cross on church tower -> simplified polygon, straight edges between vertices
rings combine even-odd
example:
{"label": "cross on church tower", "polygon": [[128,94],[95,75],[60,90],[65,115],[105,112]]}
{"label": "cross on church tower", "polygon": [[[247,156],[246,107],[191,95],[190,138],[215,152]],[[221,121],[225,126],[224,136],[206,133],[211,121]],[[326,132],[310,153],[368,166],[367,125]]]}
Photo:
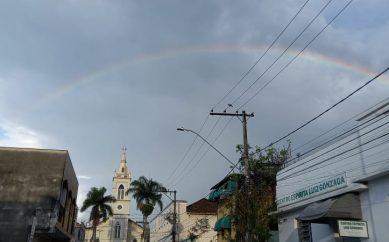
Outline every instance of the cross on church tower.
{"label": "cross on church tower", "polygon": [[126,151],[127,153],[127,148],[123,145],[121,149],[122,151],[122,156],[121,160],[124,161],[126,161],[126,155],[127,157]]}

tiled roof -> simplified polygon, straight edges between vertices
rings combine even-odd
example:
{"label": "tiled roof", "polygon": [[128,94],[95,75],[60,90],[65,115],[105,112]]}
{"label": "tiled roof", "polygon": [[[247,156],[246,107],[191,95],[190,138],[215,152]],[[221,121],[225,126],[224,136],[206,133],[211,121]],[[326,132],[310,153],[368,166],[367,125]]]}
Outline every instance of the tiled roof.
{"label": "tiled roof", "polygon": [[187,206],[187,213],[202,214],[216,214],[217,212],[217,204],[216,202],[212,202],[204,198],[203,198]]}

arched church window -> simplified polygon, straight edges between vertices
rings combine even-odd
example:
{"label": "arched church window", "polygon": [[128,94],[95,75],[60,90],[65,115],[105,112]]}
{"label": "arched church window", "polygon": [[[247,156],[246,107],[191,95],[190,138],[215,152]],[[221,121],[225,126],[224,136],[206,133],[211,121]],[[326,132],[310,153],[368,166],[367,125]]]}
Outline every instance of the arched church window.
{"label": "arched church window", "polygon": [[119,222],[117,222],[115,226],[115,238],[120,238],[120,227],[121,227]]}
{"label": "arched church window", "polygon": [[119,200],[122,199],[124,199],[124,186],[121,184],[119,187],[118,192],[118,196],[117,196]]}
{"label": "arched church window", "polygon": [[63,184],[60,195],[60,204],[64,207],[65,207],[66,199],[67,201],[68,187],[67,182],[66,180]]}
{"label": "arched church window", "polygon": [[122,173],[124,173],[124,168],[122,168]]}

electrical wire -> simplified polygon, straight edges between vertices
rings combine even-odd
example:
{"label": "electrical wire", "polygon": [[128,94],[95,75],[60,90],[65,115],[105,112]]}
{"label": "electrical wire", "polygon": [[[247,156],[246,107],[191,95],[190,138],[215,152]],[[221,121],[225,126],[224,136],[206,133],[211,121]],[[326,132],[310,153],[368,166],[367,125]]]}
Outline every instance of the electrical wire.
{"label": "electrical wire", "polygon": [[[316,147],[312,148],[304,153],[300,156],[291,160],[287,161],[286,164],[287,165],[297,159],[302,159],[300,158],[310,153],[315,150],[317,150],[335,141],[340,139],[342,137],[356,133],[358,131],[357,129],[370,122],[374,119],[378,118],[379,117],[375,117],[373,118],[342,133],[338,135],[337,135],[330,140],[329,140],[322,144]],[[347,143],[349,143],[373,131],[387,124],[388,122],[384,124],[379,126],[372,130],[357,137],[353,139],[348,141]],[[385,116],[379,116],[380,118],[376,120],[372,123],[370,125],[374,124],[380,121],[385,118],[387,117]],[[321,156],[332,151],[332,150],[329,151],[320,155]]]}
{"label": "electrical wire", "polygon": [[[210,145],[205,152],[203,154],[197,161],[193,167],[185,174],[181,176],[173,186],[175,186],[184,178],[195,169],[200,162],[205,156],[211,148]],[[213,146],[215,143],[221,136],[230,123],[232,121],[233,117],[231,117],[224,126],[216,137],[211,143]],[[222,119],[221,118],[221,116],[219,116],[218,120]]]}
{"label": "electrical wire", "polygon": [[283,34],[289,27],[292,23],[297,17],[300,13],[305,7],[310,0],[307,0],[300,8],[297,12],[283,29],[272,42],[265,51],[249,69],[249,70],[245,72],[241,78],[225,95],[214,105],[212,109],[215,109],[221,102],[225,100],[225,99],[246,77],[262,59],[268,52]]}
{"label": "electrical wire", "polygon": [[[173,171],[165,181],[166,184],[173,176],[179,168],[184,162],[184,161],[193,147],[196,142],[198,138],[198,136],[195,136],[192,142],[186,151],[183,157],[179,162],[175,169]],[[205,126],[209,118],[209,115],[207,114],[198,132],[198,133],[202,133],[201,132]]]}
{"label": "electrical wire", "polygon": [[[187,162],[185,166],[181,172],[181,175],[178,175],[178,177],[181,177],[184,172],[186,172],[191,163],[193,162],[198,155],[205,143],[206,142],[201,142],[201,144],[196,151],[189,162]],[[205,139],[207,140],[214,131],[216,128],[221,119],[221,117],[219,117],[216,121],[214,125],[212,127],[210,131],[206,137]],[[169,183],[171,184],[174,182],[172,181]],[[177,177],[176,179],[178,179]],[[197,135],[196,136],[197,138]]]}
{"label": "electrical wire", "polygon": [[378,78],[389,70],[389,67],[384,70],[355,90],[331,106],[307,122],[277,140],[273,142],[264,148],[265,149],[269,148],[275,144],[286,138],[295,133],[325,114],[346,100],[353,95]]}
{"label": "electrical wire", "polygon": [[[336,17],[340,15],[341,12],[343,12],[343,10],[353,1],[351,0],[350,1],[335,17],[328,23],[328,25],[320,32],[318,33],[320,34],[323,30],[324,32],[324,30]],[[310,41],[308,45],[313,42],[314,39],[317,39],[315,38],[319,35],[317,35],[316,36],[313,40]],[[234,169],[237,166],[235,165],[229,173],[231,173]],[[327,7],[328,5],[332,0],[331,0],[324,6]],[[319,12],[321,12],[325,9],[323,9]],[[313,18],[315,19],[318,17]],[[308,27],[310,25],[309,23]],[[307,28],[306,26],[305,30]],[[304,29],[303,33],[305,31]],[[271,48],[270,46],[269,50]],[[189,161],[188,165],[190,163]],[[302,34],[301,32],[300,35]]]}
{"label": "electrical wire", "polygon": [[[370,143],[387,136],[389,135],[389,133],[385,133],[385,134],[378,136],[378,137],[368,141],[363,144],[359,145],[356,146],[340,153],[332,156],[323,160],[318,163],[309,165],[310,166],[304,167],[304,171],[299,171],[281,178],[277,181],[281,181],[293,176],[295,176],[301,173],[302,172],[309,172],[311,168],[318,169],[325,167],[323,166],[317,166],[345,154],[356,149],[358,149],[364,145],[370,144]],[[377,147],[378,146],[373,146],[363,150],[365,152],[372,149]],[[356,153],[351,155],[344,158],[345,159],[350,158],[354,156],[359,154],[358,152]],[[389,139],[387,139],[382,142],[378,145],[381,145],[389,141]],[[334,162],[330,162],[325,165],[334,164]],[[300,167],[303,164],[299,164]],[[293,168],[297,168],[299,166],[297,166]]]}
{"label": "electrical wire", "polygon": [[[338,169],[349,166],[353,164],[355,162],[353,161],[348,161],[350,162],[346,162],[342,163],[342,165],[336,167],[339,168],[333,172],[333,173],[325,175],[326,176],[318,177],[316,176],[312,178],[307,178],[300,180],[296,181],[304,181],[315,180],[318,178],[332,177],[335,173],[338,174],[339,174],[340,171]],[[389,147],[385,149],[367,156],[364,156],[364,159],[371,158],[373,157],[389,151]],[[336,162],[344,161],[350,157],[346,157],[348,158],[343,158]],[[281,184],[281,186],[290,185],[294,185],[294,181],[295,182],[294,180],[292,184]],[[352,171],[354,169],[349,169],[351,170],[342,170],[342,172]],[[360,155],[364,153],[364,151],[359,151],[358,154]],[[376,148],[383,144],[380,144],[373,147]],[[365,166],[369,168],[371,164],[369,164]],[[388,159],[386,159],[383,161],[382,162],[385,163],[384,161],[388,161]],[[381,163],[381,161],[379,161],[380,163]],[[276,185],[279,186],[279,184]]]}
{"label": "electrical wire", "polygon": [[333,0],[329,0],[322,8],[314,17],[295,38],[281,54],[270,64],[260,76],[243,91],[238,97],[233,100],[231,104],[233,105],[257,83],[273,66],[278,62],[280,58],[284,56],[284,55],[290,48],[305,32],[321,14],[329,5]]}
{"label": "electrical wire", "polygon": [[354,0],[350,0],[332,19],[328,22],[324,28],[323,28],[307,43],[303,49],[288,62],[274,77],[267,82],[266,82],[264,86],[263,86],[253,95],[244,103],[240,106],[239,106],[238,110],[239,110],[250,102],[265,88],[281,73],[292,63],[296,60],[299,55],[315,40],[316,40],[319,35],[339,16],[352,2]]}

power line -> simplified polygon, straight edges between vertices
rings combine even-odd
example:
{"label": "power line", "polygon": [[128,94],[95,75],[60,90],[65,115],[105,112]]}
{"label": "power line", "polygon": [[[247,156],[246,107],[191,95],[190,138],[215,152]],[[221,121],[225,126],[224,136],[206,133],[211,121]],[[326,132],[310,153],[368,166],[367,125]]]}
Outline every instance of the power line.
{"label": "power line", "polygon": [[314,121],[328,112],[340,104],[359,91],[379,77],[389,70],[389,67],[384,70],[355,90],[334,104],[330,107],[325,110],[321,113],[316,116],[307,122],[277,140],[271,143],[263,149],[266,149],[270,147],[284,139],[295,133]]}
{"label": "power line", "polygon": [[275,60],[271,63],[259,77],[236,98],[233,100],[231,104],[234,104],[246,93],[269,71],[290,48],[305,32],[321,14],[328,6],[333,0],[329,0],[331,1],[328,1],[309,23],[304,28],[297,36],[288,46]]}
{"label": "power line", "polygon": [[[194,160],[197,156],[201,150],[205,143],[206,142],[202,142],[201,144],[196,151],[189,162],[187,162],[185,166],[181,172],[182,175],[186,170],[187,170],[189,166]],[[208,139],[209,137],[214,131],[219,122],[220,122],[221,118],[218,118],[215,123],[212,127],[210,131],[206,137],[205,139]],[[180,175],[177,177],[181,177]],[[169,183],[173,183],[173,180],[172,182]]]}
{"label": "power line", "polygon": [[[304,143],[293,149],[292,150],[291,152],[294,153],[296,153],[297,150],[299,150],[305,146],[320,138],[329,133],[333,131],[354,119],[361,114],[359,113],[357,114],[343,122],[328,130],[315,137]],[[353,128],[359,125],[355,125],[351,127]],[[329,139],[331,139],[335,136],[331,136],[333,137],[329,137]],[[336,133],[335,135],[337,135]]]}
{"label": "power line", "polygon": [[313,41],[317,39],[317,38],[333,21],[350,5],[353,0],[351,0],[331,19],[326,25],[326,26],[319,31],[308,43],[304,48],[287,63],[274,77],[267,82],[266,82],[264,86],[263,86],[253,95],[244,103],[238,108],[238,110],[245,106],[246,105],[250,102],[265,88],[282,72],[292,63],[294,62],[294,61]]}
{"label": "power line", "polygon": [[[351,132],[354,133],[359,131],[357,129],[377,118],[378,117],[375,117],[371,119],[346,131],[336,136],[322,144],[311,149],[307,151],[300,156],[296,158],[293,158],[286,163],[287,164],[292,162],[297,159],[302,157],[303,156],[328,144],[342,137]],[[379,128],[384,125],[382,125],[353,139],[345,143],[347,143],[352,142],[358,138],[363,136]],[[370,125],[371,125],[380,121],[386,117],[384,116],[381,117],[381,118],[374,121],[373,123],[369,124]],[[323,154],[325,154],[331,151],[331,150],[327,152]],[[384,124],[385,126],[388,122]]]}
{"label": "power line", "polygon": [[[196,135],[191,144],[186,151],[182,159],[181,159],[176,167],[166,180],[167,183],[173,176],[180,166],[181,166],[188,155],[191,149],[192,149],[198,138]],[[209,118],[209,114],[208,116],[207,114],[198,132],[199,134],[202,131],[206,124]]]}
{"label": "power line", "polygon": [[[243,81],[243,80],[251,71],[259,62],[263,57],[272,47],[275,43],[281,36],[291,24],[295,19],[298,15],[303,9],[309,1],[310,0],[306,1],[295,15],[289,22],[287,25],[276,38],[262,55],[257,61],[243,76],[240,80],[224,97],[216,104],[213,106],[215,107],[223,101],[232,91],[234,89],[239,85],[239,83]],[[324,6],[326,7],[332,0],[331,0]],[[191,163],[192,160],[187,164]],[[177,167],[176,171],[178,169]],[[321,12],[323,11],[322,9]],[[316,16],[315,19],[317,18]],[[309,26],[311,23],[308,25]],[[302,34],[301,32],[300,35]],[[198,151],[199,152],[200,148]],[[197,151],[196,154],[197,156]],[[185,167],[184,170],[186,169]]]}
{"label": "power line", "polygon": [[[203,154],[197,161],[194,166],[192,166],[190,170],[188,170],[185,174],[181,176],[173,186],[177,185],[180,181],[195,169],[200,162],[205,156],[207,154],[211,147],[208,147],[208,148]],[[212,145],[220,138],[224,131],[228,126],[232,120],[233,117],[231,117],[224,126],[216,137],[211,143]],[[220,117],[217,119],[219,120],[222,118]]]}
{"label": "power line", "polygon": [[225,99],[246,77],[261,60],[268,52],[283,34],[296,18],[305,7],[310,0],[307,0],[300,8],[298,11],[283,29],[268,47],[265,51],[249,69],[250,70],[246,71],[239,81],[216,103],[213,107],[212,109],[215,109],[221,102],[225,100]]}
{"label": "power line", "polygon": [[[316,140],[333,131],[347,123],[355,119],[363,113],[365,113],[369,111],[369,109],[365,109],[364,111],[360,112],[348,119],[339,124],[332,128],[328,130],[308,141],[304,143],[293,149],[292,150],[291,152],[294,153],[292,152],[296,153],[296,151],[309,144]],[[376,106],[380,105],[379,109],[386,105],[387,101],[388,103],[389,98],[386,99],[378,103]],[[358,126],[359,127],[362,125],[356,124],[355,125],[348,127],[347,130],[349,130],[353,129]],[[328,140],[329,140],[336,136],[337,134],[334,135],[328,138]],[[370,121],[379,116],[381,115],[378,115],[378,116],[371,119],[370,120]],[[319,142],[314,145],[317,145],[321,142]],[[346,131],[345,130],[344,128],[342,132]]]}
{"label": "power line", "polygon": [[[344,151],[325,159],[322,161],[318,163],[309,165],[308,167],[304,168],[303,172],[307,172],[309,171],[308,169],[315,167],[315,169],[321,168],[325,166],[321,166],[317,167],[316,166],[324,163],[325,162],[340,156],[341,155],[347,154],[347,152],[349,152],[359,148],[363,145],[366,145],[371,143],[377,140],[387,136],[389,135],[389,133],[385,133],[385,134],[379,136],[375,138],[364,143],[365,144],[358,145],[349,149]],[[389,139],[386,139],[378,145],[376,146],[374,146],[364,149],[364,152],[371,149],[375,148],[389,141]],[[303,171],[298,171],[297,173],[291,174],[288,175],[279,179],[280,182],[280,180],[284,180],[287,178],[302,172]],[[359,154],[358,152],[347,157],[344,159],[352,157]],[[300,164],[294,168],[301,166],[303,164],[307,163],[305,162],[301,164]],[[328,164],[332,164],[334,163],[330,163]],[[328,165],[327,163],[326,166]]]}

